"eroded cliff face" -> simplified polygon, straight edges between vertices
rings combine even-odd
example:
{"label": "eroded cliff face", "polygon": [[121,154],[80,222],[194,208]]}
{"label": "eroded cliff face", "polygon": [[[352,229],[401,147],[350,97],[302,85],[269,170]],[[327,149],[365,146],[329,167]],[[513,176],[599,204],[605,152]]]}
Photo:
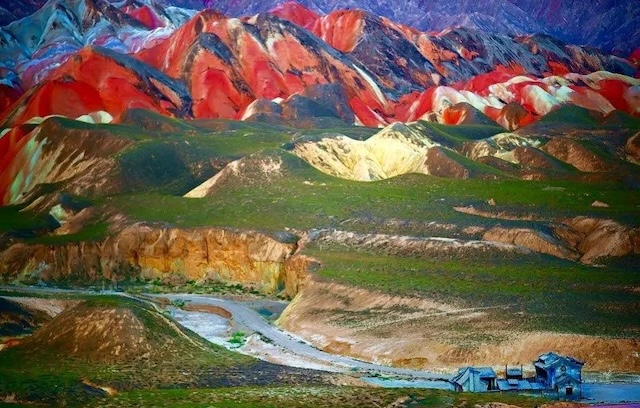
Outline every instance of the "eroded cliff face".
{"label": "eroded cliff face", "polygon": [[627,227],[612,220],[591,218],[582,216],[564,220],[559,223],[550,226],[550,234],[529,228],[511,228],[495,227],[487,231],[482,238],[486,241],[500,242],[530,249],[536,252],[547,254],[560,258],[574,260],[588,265],[595,264],[600,260],[640,253],[640,229]]}
{"label": "eroded cliff face", "polygon": [[470,365],[528,364],[541,354],[550,350],[569,355],[588,362],[590,371],[640,372],[640,343],[634,339],[619,339],[544,331],[522,331],[502,319],[502,308],[470,308],[422,297],[396,296],[335,283],[319,281],[311,278],[304,289],[293,300],[278,321],[280,326],[301,336],[321,349],[383,364],[454,373],[459,366]]}
{"label": "eroded cliff face", "polygon": [[28,202],[30,195],[39,185],[61,183],[66,185],[65,191],[73,194],[84,195],[104,194],[118,190],[120,184],[117,175],[117,162],[115,155],[133,145],[132,141],[125,138],[115,136],[103,129],[96,129],[75,123],[76,129],[60,118],[49,118],[28,132],[22,128],[14,128],[6,135],[11,142],[8,146],[6,152],[0,152],[4,159],[0,166],[0,204],[16,204]]}
{"label": "eroded cliff face", "polygon": [[305,283],[307,262],[303,256],[294,255],[296,244],[282,243],[264,234],[253,232],[238,232],[216,228],[181,229],[171,228],[156,228],[144,225],[134,225],[124,229],[116,235],[97,242],[83,242],[52,246],[17,244],[0,254],[0,275],[8,278],[28,276],[45,280],[73,280],[87,283],[104,279],[117,280],[129,277],[151,279],[178,276],[188,280],[203,281],[209,280],[240,283],[265,293],[281,293],[292,297]]}

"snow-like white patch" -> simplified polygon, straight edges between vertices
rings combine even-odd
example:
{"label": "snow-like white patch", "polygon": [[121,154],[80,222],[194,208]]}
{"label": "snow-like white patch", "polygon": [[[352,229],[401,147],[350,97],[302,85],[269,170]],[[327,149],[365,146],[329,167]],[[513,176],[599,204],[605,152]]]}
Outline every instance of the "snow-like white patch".
{"label": "snow-like white patch", "polygon": [[26,124],[38,125],[42,123],[47,119],[54,117],[60,117],[64,118],[64,116],[62,115],[49,115],[44,117],[36,116],[32,117],[23,123]]}
{"label": "snow-like white patch", "polygon": [[221,171],[214,176],[198,186],[184,195],[185,198],[202,198],[206,196],[209,192],[217,183],[221,179],[230,172],[236,173],[237,174],[239,170],[240,159],[230,163]]}
{"label": "snow-like white patch", "polygon": [[528,77],[524,76],[516,76],[503,83],[507,86],[524,82],[528,82],[532,81],[532,79]]}
{"label": "snow-like white patch", "polygon": [[172,318],[185,327],[193,331],[205,339],[215,344],[223,346],[229,346],[228,340],[230,332],[230,325],[229,320],[221,316],[212,313],[187,311],[172,308],[170,311]]}
{"label": "snow-like white patch", "polygon": [[259,335],[255,334],[247,338],[246,343],[240,348],[235,350],[248,355],[273,363],[293,367],[320,370],[332,372],[344,372],[348,367],[339,363],[332,363],[326,362],[309,357],[303,356],[269,342],[265,342]]}
{"label": "snow-like white patch", "polygon": [[69,217],[69,214],[63,209],[61,204],[56,205],[50,209],[49,213],[60,225],[64,225],[67,221]]}
{"label": "snow-like white patch", "polygon": [[122,40],[122,41],[132,54],[150,47],[171,36],[176,29],[173,25],[168,25],[163,27],[159,27],[149,31],[144,30],[136,31],[131,30],[129,35]]}
{"label": "snow-like white patch", "polygon": [[76,118],[77,121],[93,124],[107,124],[111,123],[114,119],[112,115],[105,111],[98,111],[83,115]]}
{"label": "snow-like white patch", "polygon": [[562,86],[555,88],[551,88],[552,90],[552,94],[559,102],[563,103],[570,102],[572,98],[572,94],[576,93],[570,88],[566,86]]}
{"label": "snow-like white patch", "polygon": [[240,120],[244,121],[246,120],[253,115],[257,113],[256,105],[257,106],[259,102],[258,98],[252,102],[247,107],[244,112],[240,119]]}
{"label": "snow-like white patch", "polygon": [[277,57],[276,47],[276,43],[280,42],[280,41],[284,40],[284,37],[279,33],[274,32],[270,32],[270,35],[266,38],[265,43],[266,46],[269,53],[272,57]]}
{"label": "snow-like white patch", "polygon": [[585,82],[599,82],[603,80],[610,79],[616,80],[627,83],[632,86],[640,86],[640,79],[635,78],[621,74],[614,73],[606,71],[597,71],[586,75],[568,74],[567,77],[570,75],[577,75],[577,77]]}
{"label": "snow-like white patch", "polygon": [[489,92],[496,98],[507,103],[513,102],[516,98],[516,96],[509,88],[508,84],[504,83],[500,83],[496,84],[493,84],[488,87]]}
{"label": "snow-like white patch", "polygon": [[468,102],[468,100],[459,92],[453,88],[446,86],[441,86],[436,89],[433,95],[433,110],[436,112],[442,112],[444,109],[462,102]]}
{"label": "snow-like white patch", "polygon": [[537,85],[528,85],[523,88],[522,95],[523,100],[526,98],[532,105],[537,115],[542,116],[547,114],[556,107],[560,105],[560,101]]}
{"label": "snow-like white patch", "polygon": [[361,75],[370,86],[374,92],[380,103],[384,106],[388,105],[387,104],[386,98],[376,82],[365,72],[356,65],[352,64],[353,68]]}
{"label": "snow-like white patch", "polygon": [[552,86],[568,86],[572,83],[568,79],[561,76],[551,76],[540,79],[540,81],[546,84]]}

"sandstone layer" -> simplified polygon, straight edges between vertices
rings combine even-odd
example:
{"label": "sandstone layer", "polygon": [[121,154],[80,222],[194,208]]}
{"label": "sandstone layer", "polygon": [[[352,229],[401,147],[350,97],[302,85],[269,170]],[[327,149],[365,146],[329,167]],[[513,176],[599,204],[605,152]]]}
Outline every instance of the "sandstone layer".
{"label": "sandstone layer", "polygon": [[265,293],[280,293],[287,296],[294,296],[304,283],[306,272],[306,262],[303,257],[295,256],[296,244],[286,244],[261,233],[251,232],[237,232],[216,228],[183,229],[167,228],[158,228],[137,224],[124,229],[119,233],[101,241],[72,243],[54,246],[17,244],[0,254],[0,275],[7,279],[18,277],[54,281],[59,280],[80,281],[85,284],[105,279],[117,281],[127,278],[195,280],[194,281],[218,281],[240,283]]}
{"label": "sandstone layer", "polygon": [[453,372],[462,365],[495,366],[507,364],[529,364],[541,354],[550,350],[569,355],[588,362],[587,371],[640,372],[640,343],[635,339],[617,339],[594,336],[538,331],[520,331],[500,317],[509,306],[490,308],[468,308],[432,299],[395,296],[333,283],[323,282],[311,279],[303,291],[298,294],[280,318],[279,325],[301,336],[321,349],[379,363],[445,372]]}

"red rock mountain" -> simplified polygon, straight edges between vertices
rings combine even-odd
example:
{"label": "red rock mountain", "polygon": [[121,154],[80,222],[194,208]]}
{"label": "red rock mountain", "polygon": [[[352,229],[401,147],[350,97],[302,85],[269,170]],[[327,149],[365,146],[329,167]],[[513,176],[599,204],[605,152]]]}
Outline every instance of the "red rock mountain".
{"label": "red rock mountain", "polygon": [[[608,114],[618,109],[632,115],[640,114],[638,70],[633,62],[591,49],[567,44],[545,35],[511,37],[465,28],[449,29],[436,34],[422,32],[360,10],[335,11],[323,16],[291,3],[252,17],[230,18],[213,11],[202,11],[182,25],[177,12],[131,1],[119,10],[99,0],[78,0],[41,9],[34,20],[21,20],[3,32],[7,51],[0,97],[0,122],[4,128],[19,125],[35,116],[60,115],[74,117],[102,110],[116,118],[127,109],[141,107],[167,115],[188,118],[224,118],[239,119],[260,116],[291,116],[291,107],[306,104],[308,110],[370,126],[380,126],[396,121],[406,122],[424,118],[450,124],[461,123],[460,115],[450,108],[464,102],[508,129],[518,128],[564,105],[573,105]],[[38,44],[28,41],[29,24],[46,20]],[[30,59],[24,52],[25,43],[32,52]],[[85,40],[68,42],[69,35]],[[89,47],[73,51],[71,45]],[[108,38],[126,39],[116,44]]]}

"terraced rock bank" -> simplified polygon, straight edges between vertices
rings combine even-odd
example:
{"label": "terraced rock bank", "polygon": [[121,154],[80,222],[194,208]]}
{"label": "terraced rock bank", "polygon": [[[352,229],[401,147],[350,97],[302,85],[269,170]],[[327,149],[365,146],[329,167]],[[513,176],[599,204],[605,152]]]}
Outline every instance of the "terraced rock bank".
{"label": "terraced rock bank", "polygon": [[238,232],[217,228],[179,229],[173,228],[159,228],[138,224],[123,229],[120,233],[100,241],[72,243],[52,246],[20,244],[13,245],[0,255],[0,275],[8,280],[17,278],[31,280],[80,282],[85,285],[103,280],[119,281],[127,278],[160,279],[168,283],[190,280],[199,282],[216,281],[239,283],[264,293],[281,293],[287,296],[295,296],[306,275],[306,261],[302,258],[293,256],[296,249],[296,243],[283,243],[264,234],[253,232]]}
{"label": "terraced rock bank", "polygon": [[280,326],[303,337],[321,350],[387,365],[443,372],[452,372],[465,365],[501,367],[505,364],[529,364],[541,354],[550,350],[570,355],[587,362],[587,371],[640,372],[639,344],[637,340],[537,330],[522,330],[506,317],[512,305],[471,308],[424,297],[398,296],[319,280],[311,279],[306,287],[291,303],[279,320]]}

